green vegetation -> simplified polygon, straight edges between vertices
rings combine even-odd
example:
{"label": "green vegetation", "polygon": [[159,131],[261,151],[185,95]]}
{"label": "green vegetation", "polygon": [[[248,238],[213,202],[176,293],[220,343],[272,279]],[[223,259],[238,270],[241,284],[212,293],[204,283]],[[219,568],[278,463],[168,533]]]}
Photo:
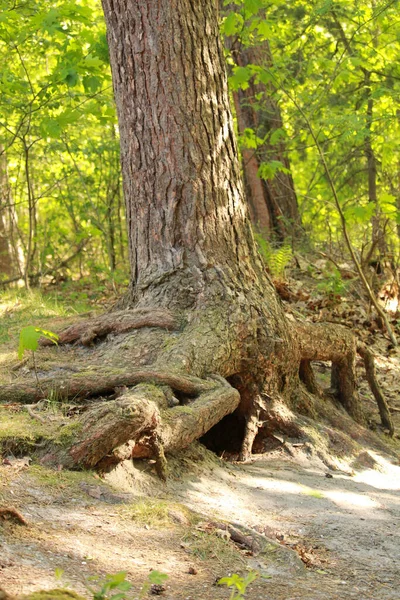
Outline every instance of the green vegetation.
{"label": "green vegetation", "polygon": [[[268,141],[271,147],[283,141],[289,155],[304,226],[315,244],[328,243],[331,248],[343,240],[342,225],[312,132],[316,135],[338,192],[339,200],[354,243],[363,256],[367,256],[378,230],[382,232],[392,255],[398,256],[399,246],[397,226],[400,222],[398,207],[398,159],[399,121],[397,109],[400,87],[398,62],[400,47],[396,4],[357,2],[350,0],[318,0],[283,3],[266,0],[235,0],[233,8],[225,17],[222,26],[223,34],[233,37],[247,49],[258,48],[259,62],[242,66],[232,65],[231,86],[233,90],[246,89],[254,80],[259,86],[254,109],[261,110],[271,95],[281,108],[284,127],[263,131],[247,130],[241,140],[242,147],[254,149]],[[273,161],[263,166],[262,176],[272,180],[283,166]],[[269,58],[262,52],[263,44],[268,44]]]}
{"label": "green vegetation", "polygon": [[203,531],[200,524],[199,527],[188,532],[183,538],[182,542],[187,550],[195,557],[203,561],[215,559],[227,570],[231,568],[239,568],[243,566],[245,562],[243,557],[234,544],[230,541],[229,536],[222,531],[212,530],[207,530]]}
{"label": "green vegetation", "polygon": [[86,599],[71,590],[65,589],[59,589],[49,590],[36,592],[32,592],[31,594],[22,597],[21,600],[84,600]]}
{"label": "green vegetation", "polygon": [[229,600],[239,600],[245,598],[246,591],[248,586],[259,577],[259,573],[255,571],[250,571],[246,576],[242,577],[235,573],[230,576],[221,578],[218,582],[219,585],[225,585],[232,590]]}
{"label": "green vegetation", "polygon": [[137,523],[156,528],[162,528],[172,526],[177,520],[187,524],[196,522],[197,518],[188,508],[178,503],[173,503],[158,499],[146,498],[141,498],[122,510],[122,512]]}
{"label": "green vegetation", "polygon": [[[260,61],[237,67],[228,56],[231,67],[230,87],[235,92],[256,83],[258,92],[252,103],[252,110],[263,111],[270,98],[280,107],[282,127],[262,130],[245,129],[240,138],[241,147],[256,151],[259,146],[269,144],[272,158],[261,163],[259,177],[271,182],[289,168],[273,157],[273,148],[281,144],[290,163],[309,249],[329,245],[330,253],[345,259],[348,253],[342,249],[343,227],[321,159],[319,145],[332,177],[353,244],[364,268],[373,256],[382,255],[393,265],[398,263],[400,222],[398,181],[399,123],[397,107],[400,88],[398,69],[400,48],[396,6],[346,0],[279,3],[268,0],[234,0],[230,12],[221,13],[222,33],[248,49],[257,49]],[[0,90],[0,172],[3,212],[0,227],[4,229],[10,243],[2,251],[1,279],[21,279],[28,285],[100,276],[105,281],[123,281],[127,258],[119,157],[118,129],[113,99],[104,21],[100,5],[92,0],[83,0],[78,4],[64,0],[30,0],[16,6],[1,0],[0,51],[4,65]],[[259,235],[258,243],[273,276],[280,278],[293,255],[291,242],[278,248]],[[342,293],[340,274],[332,273],[325,289],[334,295]],[[31,299],[40,317],[49,315],[42,298]],[[84,310],[72,300],[69,312]],[[262,53],[267,43],[272,61]],[[0,342],[8,336],[0,326]],[[84,291],[75,300],[84,301]]]}
{"label": "green vegetation", "polygon": [[58,424],[54,422],[47,422],[43,423],[38,420],[32,418],[25,409],[17,412],[9,409],[0,407],[0,449],[4,454],[15,453],[22,455],[31,451],[35,448],[36,444],[48,441],[53,440],[58,428]]}

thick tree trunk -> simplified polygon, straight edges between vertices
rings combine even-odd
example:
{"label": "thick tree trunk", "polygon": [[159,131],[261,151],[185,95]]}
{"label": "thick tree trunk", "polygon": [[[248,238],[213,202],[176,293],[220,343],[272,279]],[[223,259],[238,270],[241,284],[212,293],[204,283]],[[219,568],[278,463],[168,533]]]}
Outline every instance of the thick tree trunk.
{"label": "thick tree trunk", "polygon": [[133,297],[141,303],[147,301],[155,288],[164,290],[157,302],[184,308],[194,305],[201,289],[207,286],[204,276],[243,287],[243,282],[257,279],[262,269],[256,258],[242,192],[226,84],[224,59],[218,36],[218,25],[214,8],[209,0],[194,3],[187,0],[171,0],[161,3],[146,3],[130,0],[111,2],[104,0],[103,4],[108,28],[110,54],[120,127],[124,188],[127,210]]}

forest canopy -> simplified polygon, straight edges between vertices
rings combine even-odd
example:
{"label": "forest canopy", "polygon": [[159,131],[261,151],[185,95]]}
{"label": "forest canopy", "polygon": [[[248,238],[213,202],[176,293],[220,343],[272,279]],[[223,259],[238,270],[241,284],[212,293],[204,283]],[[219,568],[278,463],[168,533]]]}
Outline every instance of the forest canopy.
{"label": "forest canopy", "polygon": [[[285,3],[266,0],[237,0],[220,6],[221,33],[225,36],[232,98],[240,92],[250,108],[244,92],[251,86],[257,91],[251,98],[251,112],[263,111],[268,102],[278,106],[281,122],[253,117],[254,126],[239,127],[241,152],[259,153],[258,174],[270,187],[289,169],[293,179],[301,223],[300,244],[328,250],[334,258],[349,256],[343,240],[343,227],[320,156],[323,151],[354,246],[364,264],[383,256],[397,266],[400,198],[398,145],[399,135],[399,22],[397,2],[314,1]],[[77,277],[100,272],[105,276],[126,270],[126,239],[119,159],[118,129],[114,105],[104,20],[100,4],[93,0],[77,2],[27,0],[21,3],[2,0],[0,27],[1,78],[0,87],[0,111],[2,280],[18,278],[33,283],[54,273]],[[293,230],[286,226],[282,240],[280,224],[291,218],[280,211],[271,231],[254,224],[271,243],[291,242]],[[236,60],[245,52],[254,62]]]}

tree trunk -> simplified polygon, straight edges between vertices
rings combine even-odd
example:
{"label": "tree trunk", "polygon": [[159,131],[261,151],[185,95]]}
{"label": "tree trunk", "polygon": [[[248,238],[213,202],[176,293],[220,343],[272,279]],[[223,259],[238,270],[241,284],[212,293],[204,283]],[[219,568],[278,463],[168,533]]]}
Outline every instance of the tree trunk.
{"label": "tree trunk", "polygon": [[[285,146],[285,141],[281,138],[272,143],[270,138],[255,150],[242,149],[244,180],[253,224],[259,232],[275,237],[281,241],[288,237],[299,237],[301,230],[301,222],[293,179],[290,170],[290,165]],[[272,85],[268,86],[250,81],[247,89],[238,91],[233,94],[239,134],[241,134],[247,129],[252,129],[258,138],[262,138],[283,128],[283,124],[280,109],[273,96],[275,90]],[[246,48],[239,44],[234,44],[230,51],[237,66],[245,67],[251,64],[262,66],[272,66],[272,57],[269,45],[266,40],[262,45]],[[258,172],[260,165],[278,160],[283,166],[285,171],[278,170],[272,179],[260,179]]]}
{"label": "tree trunk", "polygon": [[[241,433],[242,458],[249,456],[257,430],[268,418],[269,428],[283,406],[278,423],[289,422],[290,408],[315,414],[315,405],[299,381],[300,361],[322,358],[338,365],[345,382],[338,390],[339,401],[358,419],[362,418],[353,384],[354,340],[346,330],[337,327],[325,333],[322,327],[288,325],[281,303],[263,267],[254,244],[241,183],[215,5],[212,0],[166,0],[161,3],[136,0],[103,0],[121,137],[121,153],[131,261],[131,285],[124,309],[68,329],[60,338],[60,344],[78,341],[91,346],[86,359],[90,365],[73,368],[54,364],[54,374],[38,372],[38,383],[33,380],[0,388],[0,401],[26,402],[33,398],[71,398],[82,402],[91,397],[88,410],[78,421],[66,448],[56,450],[57,459],[67,465],[96,466],[128,456],[155,456],[159,475],[166,476],[165,451],[176,451],[198,438],[232,412],[244,425]],[[93,407],[94,397],[103,400]]]}
{"label": "tree trunk", "polygon": [[0,145],[0,279],[8,279],[15,274],[15,267],[13,258],[11,234],[12,228],[9,222],[10,210],[12,210],[12,204],[10,196],[7,168],[7,163],[5,154]]}

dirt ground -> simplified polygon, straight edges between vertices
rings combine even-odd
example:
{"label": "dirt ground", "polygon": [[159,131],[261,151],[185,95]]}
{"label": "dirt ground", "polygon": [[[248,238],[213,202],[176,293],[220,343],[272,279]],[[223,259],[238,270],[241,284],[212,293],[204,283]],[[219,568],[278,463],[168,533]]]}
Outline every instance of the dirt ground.
{"label": "dirt ground", "polygon": [[[215,585],[216,579],[234,572],[243,574],[254,568],[262,575],[249,588],[246,597],[252,600],[329,600],[351,598],[359,600],[399,600],[400,594],[400,467],[371,451],[365,451],[355,468],[349,464],[345,471],[331,471],[317,458],[299,449],[291,457],[281,448],[244,465],[226,463],[196,444],[171,462],[172,475],[165,485],[156,479],[151,462],[125,463],[102,480],[87,473],[56,472],[12,458],[0,467],[0,504],[17,508],[29,522],[28,527],[0,520],[0,586],[15,594],[57,587],[69,587],[90,598],[89,586],[98,589],[99,584],[89,579],[94,576],[100,578],[124,570],[137,591],[153,568],[169,576],[162,597],[169,600],[208,600],[229,598],[230,590]],[[274,540],[260,556],[238,548],[221,529],[212,528],[208,523],[220,519],[252,528]]]}

